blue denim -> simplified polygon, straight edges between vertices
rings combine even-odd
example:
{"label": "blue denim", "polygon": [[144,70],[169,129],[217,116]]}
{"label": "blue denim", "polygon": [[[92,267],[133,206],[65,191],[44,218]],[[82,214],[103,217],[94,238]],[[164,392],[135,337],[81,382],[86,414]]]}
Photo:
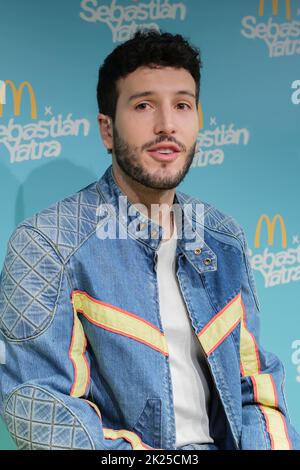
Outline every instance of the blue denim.
{"label": "blue denim", "polygon": [[[4,350],[5,364],[0,364],[0,413],[19,449],[108,449],[113,450],[176,449],[176,432],[168,347],[160,315],[156,269],[157,250],[163,235],[163,229],[134,208],[128,201],[122,206],[120,199],[126,197],[115,182],[111,165],[98,181],[21,223],[11,236],[0,280],[0,340]],[[299,437],[290,423],[283,390],[284,374],[282,363],[275,355],[262,349],[259,339],[259,318],[260,308],[248,257],[244,232],[235,220],[207,204],[176,190],[174,202],[183,209],[187,207],[182,237],[178,239],[176,255],[176,275],[193,329],[205,354],[213,382],[211,406],[209,410],[210,435],[218,449],[257,449],[300,448]]]}
{"label": "blue denim", "polygon": [[181,447],[178,447],[177,450],[207,450],[211,451],[212,450],[219,450],[218,447],[213,444],[208,443],[206,444],[191,444],[185,445]]}

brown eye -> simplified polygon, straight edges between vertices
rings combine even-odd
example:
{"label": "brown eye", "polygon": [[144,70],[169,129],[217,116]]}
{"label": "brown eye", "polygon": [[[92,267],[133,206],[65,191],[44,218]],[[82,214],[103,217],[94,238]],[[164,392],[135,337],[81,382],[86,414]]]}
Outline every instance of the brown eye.
{"label": "brown eye", "polygon": [[147,108],[146,107],[150,104],[148,103],[141,103],[137,105],[136,104],[135,109],[139,109],[143,110]]}
{"label": "brown eye", "polygon": [[179,109],[190,109],[190,105],[189,105],[186,103],[178,103],[178,104],[177,106],[181,108]]}

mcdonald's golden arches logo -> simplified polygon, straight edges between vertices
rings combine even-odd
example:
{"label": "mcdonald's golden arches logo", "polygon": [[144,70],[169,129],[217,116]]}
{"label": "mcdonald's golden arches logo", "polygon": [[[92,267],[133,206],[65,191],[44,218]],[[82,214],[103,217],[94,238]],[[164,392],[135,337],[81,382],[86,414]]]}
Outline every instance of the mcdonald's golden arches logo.
{"label": "mcdonald's golden arches logo", "polygon": [[[278,15],[279,7],[279,0],[266,0],[266,4],[272,3],[272,15],[276,16]],[[291,13],[291,0],[286,0],[282,0],[283,3],[285,1],[285,14],[287,19],[291,19],[292,14]],[[265,0],[259,0],[259,16],[263,16],[265,11]]]}
{"label": "mcdonald's golden arches logo", "polygon": [[274,242],[274,234],[277,221],[279,222],[281,231],[281,238],[282,248],[286,248],[287,244],[287,238],[285,224],[283,219],[281,215],[277,213],[270,222],[270,218],[264,213],[259,219],[256,227],[255,238],[255,248],[259,248],[260,244],[260,240],[262,223],[264,221],[266,222],[268,239],[268,244],[271,246]]}
{"label": "mcdonald's golden arches logo", "polygon": [[199,126],[199,130],[201,130],[203,128],[204,124],[204,119],[202,106],[200,102],[198,104],[198,114]]}
{"label": "mcdonald's golden arches logo", "polygon": [[[32,120],[37,118],[37,108],[35,94],[32,87],[30,83],[24,80],[20,85],[18,89],[12,80],[5,80],[6,89],[6,93],[9,86],[10,87],[13,100],[13,107],[15,116],[20,116],[21,112],[21,102],[24,89],[26,87],[28,91],[30,100],[31,116]],[[0,117],[2,117],[3,111],[3,105],[0,100]],[[7,98],[7,92],[5,97]]]}
{"label": "mcdonald's golden arches logo", "polygon": [[6,104],[6,85],[4,81],[0,80],[0,103],[2,104]]}

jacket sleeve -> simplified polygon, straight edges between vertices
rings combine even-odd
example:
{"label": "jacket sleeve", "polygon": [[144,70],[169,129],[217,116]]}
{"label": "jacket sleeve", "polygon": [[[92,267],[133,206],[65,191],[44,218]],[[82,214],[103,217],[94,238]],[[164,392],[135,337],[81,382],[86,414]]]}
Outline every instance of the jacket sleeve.
{"label": "jacket sleeve", "polygon": [[82,325],[72,307],[71,296],[71,287],[65,265],[54,245],[34,228],[23,225],[18,227],[11,237],[0,281],[0,343],[5,352],[5,363],[0,365],[0,412],[14,441],[19,449],[81,449],[144,450],[152,448],[142,442],[138,435],[128,430],[120,429],[110,429],[104,426],[100,411],[90,396],[90,359]]}
{"label": "jacket sleeve", "polygon": [[300,449],[300,440],[299,436],[291,424],[284,393],[284,386],[285,374],[283,364],[276,355],[263,349],[259,341],[259,320],[260,310],[253,273],[250,264],[247,243],[244,233],[242,231],[243,255],[242,286],[241,294],[242,302],[241,339],[240,344],[241,372],[242,407],[242,426],[241,449],[258,449],[283,450]]}

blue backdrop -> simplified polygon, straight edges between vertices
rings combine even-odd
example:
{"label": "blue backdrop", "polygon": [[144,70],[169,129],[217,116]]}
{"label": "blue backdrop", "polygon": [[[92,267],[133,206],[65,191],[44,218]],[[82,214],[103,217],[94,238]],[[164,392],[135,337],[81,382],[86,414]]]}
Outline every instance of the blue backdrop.
{"label": "blue backdrop", "polygon": [[[97,125],[96,87],[98,68],[107,54],[119,43],[129,38],[138,26],[153,27],[185,35],[201,49],[204,66],[199,110],[202,120],[196,155],[189,173],[181,186],[182,190],[215,205],[221,210],[234,216],[246,231],[261,305],[261,337],[264,347],[275,352],[282,360],[286,369],[286,392],[289,409],[295,427],[300,431],[300,411],[298,404],[300,373],[300,337],[299,326],[300,304],[300,222],[299,218],[300,130],[300,0],[143,0],[48,0],[1,0],[0,31],[1,57],[0,82],[0,207],[2,220],[0,232],[0,262],[2,266],[9,236],[21,220],[99,178],[111,161],[100,140]],[[0,449],[14,448],[4,426],[0,424]]]}

